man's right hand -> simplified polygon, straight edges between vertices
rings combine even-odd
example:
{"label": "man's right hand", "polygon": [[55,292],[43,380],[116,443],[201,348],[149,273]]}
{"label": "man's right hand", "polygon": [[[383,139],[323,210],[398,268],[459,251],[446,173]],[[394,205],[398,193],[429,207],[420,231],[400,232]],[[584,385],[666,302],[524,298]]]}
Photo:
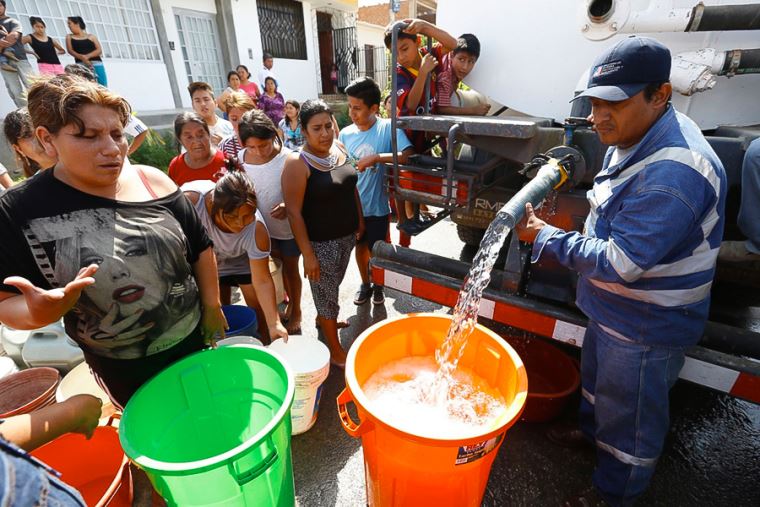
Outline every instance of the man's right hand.
{"label": "man's right hand", "polygon": [[65,287],[47,290],[37,287],[25,278],[16,276],[9,277],[4,280],[5,284],[17,288],[25,299],[31,323],[40,327],[46,325],[59,319],[75,305],[82,291],[86,287],[95,283],[93,276],[98,269],[98,265],[93,264],[80,270],[74,280],[68,283]]}

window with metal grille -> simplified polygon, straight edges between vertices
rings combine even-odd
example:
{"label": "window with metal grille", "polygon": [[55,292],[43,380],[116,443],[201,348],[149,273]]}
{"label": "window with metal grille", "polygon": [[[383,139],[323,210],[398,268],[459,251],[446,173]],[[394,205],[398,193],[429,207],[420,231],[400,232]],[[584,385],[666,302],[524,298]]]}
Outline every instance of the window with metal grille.
{"label": "window with metal grille", "polygon": [[257,0],[257,7],[263,51],[269,53],[278,58],[306,60],[307,56],[303,9],[302,3],[292,0]]}
{"label": "window with metal grille", "polygon": [[29,21],[30,16],[40,16],[47,25],[47,34],[58,40],[63,46],[68,32],[67,16],[82,16],[87,26],[86,31],[97,36],[101,44],[104,58],[157,61],[162,59],[152,12],[150,6],[150,0],[14,0],[9,3],[8,15],[20,20],[25,34],[32,31]]}

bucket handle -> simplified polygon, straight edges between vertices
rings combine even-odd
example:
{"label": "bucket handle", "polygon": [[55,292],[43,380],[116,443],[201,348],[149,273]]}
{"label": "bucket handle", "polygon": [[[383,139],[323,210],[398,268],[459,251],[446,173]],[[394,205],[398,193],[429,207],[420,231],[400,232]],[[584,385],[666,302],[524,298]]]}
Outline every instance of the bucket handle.
{"label": "bucket handle", "polygon": [[[131,486],[130,459],[124,454],[118,472],[107,489],[95,505],[95,507],[105,507],[109,505],[118,491],[123,486],[122,482],[124,478],[129,478],[130,489]],[[110,416],[105,426],[116,428],[115,421],[121,419],[121,412],[116,412]],[[129,497],[132,498],[132,492],[130,491]]]}
{"label": "bucket handle", "polygon": [[362,436],[365,433],[372,429],[373,425],[370,421],[360,421],[358,424],[353,421],[346,407],[347,403],[351,403],[354,402],[353,397],[346,386],[337,398],[337,406],[340,419],[344,429],[351,437],[358,438]]}
{"label": "bucket handle", "polygon": [[228,465],[233,476],[240,487],[255,479],[261,475],[273,465],[279,458],[278,452],[270,434],[260,445],[264,455],[254,466],[242,472],[238,470],[237,462],[232,462]]}

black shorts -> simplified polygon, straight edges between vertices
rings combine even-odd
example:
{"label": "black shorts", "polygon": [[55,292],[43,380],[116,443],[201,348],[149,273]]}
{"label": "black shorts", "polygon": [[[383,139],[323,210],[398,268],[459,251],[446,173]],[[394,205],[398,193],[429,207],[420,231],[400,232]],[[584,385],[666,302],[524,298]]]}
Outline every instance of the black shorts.
{"label": "black shorts", "polygon": [[374,216],[364,217],[365,227],[364,234],[359,238],[358,243],[367,243],[370,251],[371,251],[376,241],[385,241],[388,232],[389,224],[389,215],[384,216]]}
{"label": "black shorts", "polygon": [[219,277],[219,282],[220,286],[231,286],[229,287],[244,285],[249,285],[252,283],[252,279],[250,273],[246,274],[239,274],[227,275]]}

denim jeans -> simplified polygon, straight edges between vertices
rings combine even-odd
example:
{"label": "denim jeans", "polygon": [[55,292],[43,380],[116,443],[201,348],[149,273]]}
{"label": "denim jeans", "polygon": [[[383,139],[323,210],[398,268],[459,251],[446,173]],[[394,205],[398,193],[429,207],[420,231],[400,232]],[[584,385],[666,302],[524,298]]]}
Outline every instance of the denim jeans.
{"label": "denim jeans", "polygon": [[43,507],[85,507],[85,503],[78,492],[61,481],[53,470],[30,456],[22,450],[0,438],[0,505],[14,507],[38,506]]}
{"label": "denim jeans", "polygon": [[11,72],[4,70],[0,70],[2,76],[6,86],[9,95],[18,109],[27,105],[26,92],[31,86],[34,73],[30,63],[23,60],[16,63],[17,72]]}
{"label": "denim jeans", "polygon": [[760,137],[750,144],[745,154],[742,169],[741,202],[738,218],[738,225],[744,235],[748,238],[745,244],[748,251],[753,253],[760,254]]}
{"label": "denim jeans", "polygon": [[582,395],[580,411],[580,426],[587,437],[596,444],[597,466],[593,475],[594,485],[607,502],[614,506],[632,505],[635,499],[645,491],[654,472],[669,426],[669,391],[677,379],[685,358],[683,348],[645,345],[625,340],[608,334],[596,322],[590,322],[584,338],[581,361]]}
{"label": "denim jeans", "polygon": [[94,61],[96,62],[92,62],[92,67],[97,79],[98,84],[103,85],[101,86],[107,87],[108,83],[105,68],[103,63],[98,61]]}

